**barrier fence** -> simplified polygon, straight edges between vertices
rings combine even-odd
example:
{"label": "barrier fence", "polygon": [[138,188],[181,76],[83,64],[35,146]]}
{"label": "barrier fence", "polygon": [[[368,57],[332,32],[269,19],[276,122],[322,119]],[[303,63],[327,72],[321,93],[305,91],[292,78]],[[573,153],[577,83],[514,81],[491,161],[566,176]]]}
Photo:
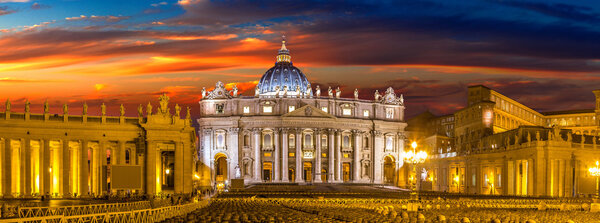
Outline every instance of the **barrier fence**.
{"label": "barrier fence", "polygon": [[84,215],[97,214],[111,212],[117,212],[137,210],[144,209],[148,209],[152,207],[149,201],[137,201],[139,202],[115,203],[94,204],[88,205],[64,206],[58,207],[18,207],[18,217],[23,218],[42,217],[58,215],[65,216]]}
{"label": "barrier fence", "polygon": [[73,215],[69,216],[63,215],[59,215],[39,217],[33,217],[13,219],[6,219],[0,220],[0,223],[89,223],[101,222],[122,223],[151,223],[163,221],[172,218],[185,215],[195,210],[208,206],[210,201],[205,200],[204,201],[196,202],[180,205],[171,206],[156,208],[152,209],[152,208],[137,210],[114,212],[97,213],[80,215]]}

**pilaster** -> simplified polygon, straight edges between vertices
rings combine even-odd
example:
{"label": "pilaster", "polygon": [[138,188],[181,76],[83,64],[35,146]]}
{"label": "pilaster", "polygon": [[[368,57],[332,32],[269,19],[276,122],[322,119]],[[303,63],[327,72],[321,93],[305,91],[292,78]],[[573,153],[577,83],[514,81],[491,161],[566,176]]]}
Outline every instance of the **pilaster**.
{"label": "pilaster", "polygon": [[314,152],[315,162],[315,173],[314,182],[318,183],[322,183],[321,176],[321,156],[322,158],[321,151],[321,136],[322,130],[320,129],[316,129],[314,134],[315,142],[315,148]]}
{"label": "pilaster", "polygon": [[296,128],[296,135],[295,139],[296,147],[296,152],[295,156],[296,160],[296,172],[295,170],[296,176],[296,182],[300,182],[301,183],[306,181],[303,178],[303,170],[304,168],[302,160],[303,155],[302,152],[302,129],[300,128]]}
{"label": "pilaster", "polygon": [[282,182],[289,182],[288,171],[288,160],[289,156],[288,147],[289,143],[288,138],[289,140],[288,133],[288,128],[282,128],[282,155],[282,160],[281,169],[282,169],[281,173],[282,177],[281,178]]}

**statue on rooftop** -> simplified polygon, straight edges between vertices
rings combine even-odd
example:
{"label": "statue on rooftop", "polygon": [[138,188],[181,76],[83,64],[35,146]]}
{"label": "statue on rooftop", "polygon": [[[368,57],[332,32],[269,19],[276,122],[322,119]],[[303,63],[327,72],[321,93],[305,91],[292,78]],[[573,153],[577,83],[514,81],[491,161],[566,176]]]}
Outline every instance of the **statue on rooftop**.
{"label": "statue on rooftop", "polygon": [[374,100],[378,102],[379,100],[380,102],[381,96],[381,95],[377,89],[374,94]]}
{"label": "statue on rooftop", "polygon": [[206,96],[206,88],[204,87],[202,87],[201,94],[201,99],[204,99]]}
{"label": "statue on rooftop", "polygon": [[177,103],[175,106],[176,117],[180,118],[180,114],[181,108]]}
{"label": "statue on rooftop", "polygon": [[124,116],[125,114],[125,109],[122,103],[120,106],[120,116]]}
{"label": "statue on rooftop", "polygon": [[357,88],[355,88],[354,92],[354,96],[355,100],[358,100],[359,93]]}
{"label": "statue on rooftop", "polygon": [[143,115],[143,109],[141,104],[139,104],[138,109],[138,117],[142,117]]}
{"label": "statue on rooftop", "polygon": [[49,106],[48,101],[46,98],[44,105],[44,112],[45,114],[49,113]]}
{"label": "statue on rooftop", "polygon": [[25,107],[25,112],[28,113],[30,112],[30,104],[29,100],[26,100]]}
{"label": "statue on rooftop", "polygon": [[331,86],[329,86],[328,90],[328,94],[329,98],[333,98],[333,92]]}
{"label": "statue on rooftop", "polygon": [[106,115],[106,105],[103,103],[102,102],[101,109],[101,115],[104,116]]}
{"label": "statue on rooftop", "polygon": [[321,90],[319,85],[317,85],[316,88],[315,92],[316,90],[316,97],[319,98],[320,98],[321,94]]}
{"label": "statue on rooftop", "polygon": [[82,111],[82,115],[87,115],[88,106],[87,103],[84,102]]}
{"label": "statue on rooftop", "polygon": [[63,106],[63,114],[67,115],[68,113],[68,105],[65,103]]}
{"label": "statue on rooftop", "polygon": [[339,99],[341,95],[341,91],[339,87],[339,85],[336,89],[335,95],[336,93],[336,98],[338,98]]}
{"label": "statue on rooftop", "polygon": [[146,111],[147,116],[150,116],[152,113],[152,106],[150,102],[149,102],[147,106]]}

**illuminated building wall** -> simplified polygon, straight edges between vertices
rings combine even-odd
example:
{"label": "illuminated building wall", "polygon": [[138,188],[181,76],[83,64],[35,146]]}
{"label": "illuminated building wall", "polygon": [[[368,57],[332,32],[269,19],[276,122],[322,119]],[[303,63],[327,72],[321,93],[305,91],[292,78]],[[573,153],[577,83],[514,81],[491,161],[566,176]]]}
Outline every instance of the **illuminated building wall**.
{"label": "illuminated building wall", "polygon": [[151,112],[152,108],[147,105],[145,117],[140,111],[139,117],[105,116],[105,106],[101,108],[103,116],[87,116],[87,105],[82,115],[70,115],[65,105],[63,115],[49,115],[47,103],[43,114],[30,114],[28,103],[24,112],[15,112],[10,110],[11,104],[7,102],[7,108],[0,116],[0,192],[3,197],[29,197],[43,195],[50,195],[56,197],[66,197],[100,195],[117,191],[109,189],[111,165],[138,165],[143,167],[141,175],[144,180],[142,190],[130,191],[154,195],[162,191],[160,173],[163,169],[157,162],[161,157],[160,153],[167,151],[174,165],[170,173],[173,177],[171,193],[191,193],[194,171],[196,140],[189,113],[181,118],[181,107],[175,106],[175,114],[170,113],[168,107],[168,97],[164,94],[160,99],[158,108]]}

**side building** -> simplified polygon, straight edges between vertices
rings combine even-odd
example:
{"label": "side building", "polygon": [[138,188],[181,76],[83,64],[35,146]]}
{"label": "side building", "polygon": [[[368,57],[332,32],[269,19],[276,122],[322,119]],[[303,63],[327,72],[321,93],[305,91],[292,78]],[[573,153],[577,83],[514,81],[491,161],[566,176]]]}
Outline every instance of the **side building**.
{"label": "side building", "polygon": [[536,196],[571,197],[591,194],[595,193],[595,178],[589,175],[588,168],[595,166],[596,161],[600,160],[600,149],[598,135],[600,131],[600,90],[593,91],[596,97],[595,109],[553,112],[538,112],[485,86],[480,85],[468,87],[468,106],[452,114],[439,117],[429,114],[422,114],[408,121],[410,127],[406,129],[410,139],[425,145],[424,149],[431,155],[429,160],[419,169],[418,180],[431,182],[431,190],[477,194],[490,194]]}
{"label": "side building", "polygon": [[34,197],[44,195],[63,198],[96,196],[120,193],[132,193],[154,195],[165,193],[175,193],[180,194],[191,193],[193,188],[196,139],[195,130],[191,125],[189,109],[184,119],[180,117],[181,108],[175,104],[175,115],[169,112],[169,97],[163,94],[159,99],[159,107],[153,114],[150,102],[146,107],[146,116],[143,115],[142,106],[138,108],[138,117],[125,117],[125,108],[121,105],[119,116],[106,116],[106,106],[102,103],[100,116],[91,116],[87,114],[88,107],[84,103],[81,116],[69,114],[68,107],[65,103],[62,114],[49,114],[49,104],[45,102],[43,114],[30,113],[30,104],[26,102],[24,112],[14,112],[11,108],[11,103],[7,100],[5,112],[0,114],[0,192],[4,198]]}
{"label": "side building", "polygon": [[404,146],[404,105],[402,97],[395,94],[391,87],[382,95],[375,93],[375,101],[359,99],[357,89],[354,93],[354,98],[342,98],[340,88],[334,90],[330,87],[322,97],[319,85],[313,88],[304,74],[297,68],[292,65],[291,58],[284,42],[276,59],[275,65],[264,74],[256,87],[255,96],[239,96],[235,87],[231,90],[226,90],[222,82],[218,82],[213,90],[209,92],[204,91],[200,102],[199,135],[202,142],[199,154],[205,169],[201,177],[211,179],[209,183],[220,185],[226,184],[232,179],[244,179],[246,183],[281,182],[286,183],[290,182],[301,183],[311,182],[336,183],[344,182],[363,183],[398,183],[398,169],[403,165],[401,156]]}

